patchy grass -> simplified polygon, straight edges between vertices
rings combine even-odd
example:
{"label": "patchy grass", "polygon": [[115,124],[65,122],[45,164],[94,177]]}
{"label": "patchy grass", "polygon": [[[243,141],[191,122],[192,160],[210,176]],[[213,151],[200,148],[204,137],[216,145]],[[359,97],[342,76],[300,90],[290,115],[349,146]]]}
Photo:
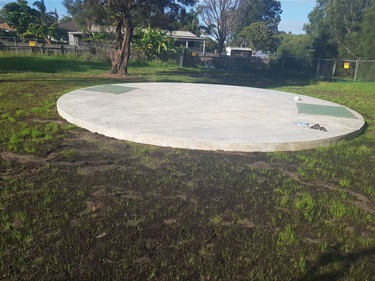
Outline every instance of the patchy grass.
{"label": "patchy grass", "polygon": [[[131,76],[115,79],[108,76],[109,66],[103,63],[56,57],[11,56],[0,54],[0,279],[5,280],[66,280],[71,279],[94,280],[372,280],[375,275],[375,156],[375,95],[375,83],[336,83],[320,82],[263,72],[246,73],[182,69],[170,65],[130,67]],[[367,119],[366,132],[354,140],[323,148],[299,152],[245,153],[208,152],[156,147],[121,141],[90,133],[68,124],[57,115],[56,100],[64,93],[82,87],[128,81],[167,81],[205,83],[220,83],[280,89],[334,101],[358,111]]]}

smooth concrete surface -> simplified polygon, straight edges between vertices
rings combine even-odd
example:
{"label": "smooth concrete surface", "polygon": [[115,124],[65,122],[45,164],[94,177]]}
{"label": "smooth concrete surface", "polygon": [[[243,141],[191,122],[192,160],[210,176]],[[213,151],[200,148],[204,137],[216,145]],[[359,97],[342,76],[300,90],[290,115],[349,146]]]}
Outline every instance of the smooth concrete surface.
{"label": "smooth concrete surface", "polygon": [[[160,146],[191,149],[253,152],[258,151],[289,151],[309,149],[321,146],[328,146],[341,140],[354,138],[362,132],[366,121],[359,113],[347,108],[354,118],[347,118],[325,115],[316,115],[297,112],[297,102],[315,105],[344,107],[334,103],[310,97],[277,91],[246,87],[200,84],[174,83],[125,83],[79,89],[63,95],[57,102],[58,113],[69,122],[93,132],[119,139]],[[310,129],[315,124],[325,127],[327,131]]]}

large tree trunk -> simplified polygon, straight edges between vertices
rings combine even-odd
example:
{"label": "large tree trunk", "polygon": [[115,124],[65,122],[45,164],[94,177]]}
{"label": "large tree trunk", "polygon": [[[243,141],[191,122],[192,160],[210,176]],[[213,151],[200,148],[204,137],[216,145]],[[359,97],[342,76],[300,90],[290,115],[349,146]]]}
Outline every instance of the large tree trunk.
{"label": "large tree trunk", "polygon": [[223,38],[219,38],[218,41],[218,53],[221,54],[222,54],[223,51],[225,46],[224,43],[225,45],[225,39]]}
{"label": "large tree trunk", "polygon": [[115,42],[113,46],[114,49],[111,56],[112,64],[111,74],[124,75],[128,73],[128,64],[130,56],[130,47],[133,34],[133,28],[132,23],[129,17],[124,15],[119,21],[116,27],[115,34]]}

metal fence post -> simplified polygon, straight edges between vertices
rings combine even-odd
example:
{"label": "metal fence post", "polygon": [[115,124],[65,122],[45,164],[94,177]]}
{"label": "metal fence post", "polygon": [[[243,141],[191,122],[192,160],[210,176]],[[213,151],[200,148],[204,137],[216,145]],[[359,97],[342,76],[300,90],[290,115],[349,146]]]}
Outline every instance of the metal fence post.
{"label": "metal fence post", "polygon": [[303,75],[304,68],[305,56],[303,56],[302,64],[301,69],[301,75]]}
{"label": "metal fence post", "polygon": [[337,65],[337,61],[338,60],[334,59],[334,65],[333,66],[331,78],[333,78],[335,74]]}
{"label": "metal fence post", "polygon": [[281,71],[283,72],[284,69],[285,57],[284,55],[283,57]]}
{"label": "metal fence post", "polygon": [[315,77],[319,77],[318,76],[320,69],[320,60],[321,60],[319,56],[318,60],[317,65],[315,76]]}
{"label": "metal fence post", "polygon": [[185,51],[185,49],[183,49],[183,51],[180,57],[180,62],[179,67],[182,68],[184,59]]}
{"label": "metal fence post", "polygon": [[359,68],[360,66],[360,61],[357,57],[355,64],[355,70],[354,77],[354,81],[357,81]]}
{"label": "metal fence post", "polygon": [[17,40],[16,36],[14,36],[15,48],[16,53],[18,53]]}

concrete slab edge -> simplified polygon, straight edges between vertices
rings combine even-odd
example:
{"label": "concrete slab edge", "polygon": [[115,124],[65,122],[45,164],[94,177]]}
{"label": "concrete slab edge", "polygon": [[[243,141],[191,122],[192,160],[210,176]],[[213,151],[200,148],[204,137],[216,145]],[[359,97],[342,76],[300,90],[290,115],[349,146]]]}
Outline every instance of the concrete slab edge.
{"label": "concrete slab edge", "polygon": [[332,145],[341,141],[353,139],[361,134],[364,129],[364,125],[359,129],[346,134],[323,139],[304,141],[281,143],[233,143],[209,141],[204,141],[196,139],[161,137],[156,135],[138,134],[128,132],[115,128],[95,124],[76,118],[59,107],[59,102],[57,102],[57,110],[61,117],[68,121],[68,122],[90,131],[91,132],[100,134],[117,139],[158,146],[167,147],[187,149],[215,151],[242,152],[263,152],[286,151],[297,151],[318,148]]}

